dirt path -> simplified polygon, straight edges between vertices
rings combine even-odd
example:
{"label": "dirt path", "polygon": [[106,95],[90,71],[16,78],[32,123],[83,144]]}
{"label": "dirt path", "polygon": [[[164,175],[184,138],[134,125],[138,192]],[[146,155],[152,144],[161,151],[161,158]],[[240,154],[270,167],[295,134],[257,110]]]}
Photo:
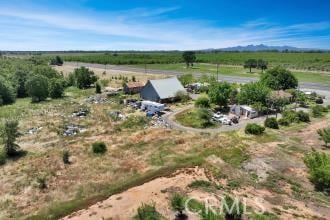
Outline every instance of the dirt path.
{"label": "dirt path", "polygon": [[[198,167],[181,170],[169,177],[162,177],[130,189],[124,192],[110,197],[106,200],[97,203],[87,208],[71,214],[63,219],[68,220],[89,219],[89,220],[112,219],[132,219],[137,213],[137,209],[143,204],[155,204],[157,210],[167,219],[174,219],[175,213],[169,208],[170,196],[170,192],[180,192],[186,188],[193,180],[207,180],[204,170]],[[199,219],[195,216],[191,215],[188,219]]]}
{"label": "dirt path", "polygon": [[265,119],[265,117],[258,117],[253,119],[245,120],[240,120],[239,124],[234,124],[230,126],[228,125],[222,125],[221,127],[217,128],[209,128],[201,129],[183,126],[175,121],[175,116],[180,113],[185,111],[193,107],[192,105],[188,105],[188,106],[178,109],[173,112],[168,113],[164,115],[163,114],[163,118],[170,126],[172,128],[184,131],[201,133],[199,132],[210,133],[217,133],[231,131],[238,130],[245,127],[247,123],[262,123]]}

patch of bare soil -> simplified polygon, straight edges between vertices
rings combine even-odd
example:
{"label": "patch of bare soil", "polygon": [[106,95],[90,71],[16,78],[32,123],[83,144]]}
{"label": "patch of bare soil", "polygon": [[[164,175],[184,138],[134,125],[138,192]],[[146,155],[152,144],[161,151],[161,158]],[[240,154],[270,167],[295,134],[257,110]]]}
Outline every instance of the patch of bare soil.
{"label": "patch of bare soil", "polygon": [[301,130],[296,133],[297,137],[301,138],[302,142],[302,144],[308,146],[312,148],[316,148],[324,150],[328,150],[323,148],[324,143],[319,139],[319,135],[317,134],[317,130],[329,127],[330,123],[330,119],[326,118],[323,119],[323,120],[313,123],[306,128]]}
{"label": "patch of bare soil", "polygon": [[[96,219],[132,219],[137,213],[137,208],[143,204],[154,204],[157,210],[167,219],[174,219],[175,213],[169,208],[170,197],[170,193],[185,191],[188,184],[195,180],[200,179],[207,180],[204,170],[198,167],[181,170],[169,177],[164,177],[156,179],[139,186],[130,189],[122,193],[110,197],[106,200],[97,203],[88,208],[71,214],[63,219]],[[188,219],[199,219],[195,216],[191,215]]]}

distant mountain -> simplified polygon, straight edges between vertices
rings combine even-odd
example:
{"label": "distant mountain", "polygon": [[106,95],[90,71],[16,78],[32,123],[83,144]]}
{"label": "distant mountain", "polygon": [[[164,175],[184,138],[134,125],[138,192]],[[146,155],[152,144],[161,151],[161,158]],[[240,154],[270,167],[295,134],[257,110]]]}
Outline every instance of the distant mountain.
{"label": "distant mountain", "polygon": [[[254,51],[252,52],[259,51],[274,51],[272,50],[281,51],[313,51],[320,50],[320,49],[302,48],[295,47],[289,46],[270,46],[262,44],[258,44],[260,45],[256,45],[238,46],[225,48],[215,49],[213,50],[228,51]],[[207,49],[209,51],[213,49]]]}

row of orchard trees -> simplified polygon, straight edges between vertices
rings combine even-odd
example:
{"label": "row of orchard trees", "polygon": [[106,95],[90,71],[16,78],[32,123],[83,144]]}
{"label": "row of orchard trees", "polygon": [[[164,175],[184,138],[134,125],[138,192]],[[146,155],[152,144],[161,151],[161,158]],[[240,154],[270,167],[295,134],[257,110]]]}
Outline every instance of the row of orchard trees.
{"label": "row of orchard trees", "polygon": [[37,62],[33,60],[11,59],[0,60],[0,106],[14,103],[17,98],[31,97],[32,102],[38,102],[46,100],[49,97],[54,99],[63,97],[65,87],[70,86],[76,86],[81,89],[87,88],[92,85],[97,81],[97,76],[91,71],[84,67],[77,69],[67,77],[47,65],[47,63]]}

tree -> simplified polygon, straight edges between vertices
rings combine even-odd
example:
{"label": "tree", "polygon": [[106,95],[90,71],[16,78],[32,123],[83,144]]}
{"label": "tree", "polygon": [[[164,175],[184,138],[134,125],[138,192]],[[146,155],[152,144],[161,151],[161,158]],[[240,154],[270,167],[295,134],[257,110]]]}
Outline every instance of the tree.
{"label": "tree", "polygon": [[27,80],[30,73],[30,71],[29,70],[20,68],[21,69],[16,70],[14,75],[12,76],[14,77],[13,81],[15,81],[16,87],[16,89],[17,97],[22,98],[27,97],[28,95],[25,86],[25,84]]}
{"label": "tree", "polygon": [[136,78],[133,74],[132,78],[132,82],[136,82]]}
{"label": "tree", "polygon": [[276,67],[271,69],[270,69],[261,75],[261,82],[268,86],[270,88],[274,90],[283,90],[295,88],[298,86],[298,81],[296,77],[291,73],[292,72],[281,67]]}
{"label": "tree", "polygon": [[182,55],[183,58],[187,66],[188,69],[189,65],[193,66],[193,64],[196,60],[195,52],[191,51],[185,51]]}
{"label": "tree", "polygon": [[18,154],[19,146],[15,143],[16,139],[19,135],[18,130],[18,121],[10,120],[8,121],[6,121],[3,129],[1,133],[1,136],[3,140],[5,152],[8,157],[16,156]]}
{"label": "tree", "polygon": [[195,106],[199,108],[210,108],[210,101],[209,97],[205,95],[202,95],[198,97],[195,101]]}
{"label": "tree", "polygon": [[260,59],[257,61],[257,68],[262,70],[262,74],[263,72],[263,71],[267,69],[268,67],[268,62],[264,60]]}
{"label": "tree", "polygon": [[252,82],[254,83],[249,83],[242,86],[241,89],[241,90],[237,97],[240,104],[246,104],[251,105],[258,102],[264,105],[265,106],[271,90],[265,85],[263,83],[259,82]]}
{"label": "tree", "polygon": [[92,144],[92,147],[93,153],[98,154],[103,154],[107,151],[107,147],[105,143],[103,142],[96,142]]}
{"label": "tree", "polygon": [[89,70],[89,69],[85,67],[82,67],[75,69],[74,72],[77,87],[81,89],[84,89],[89,87],[97,81],[97,77],[94,73],[94,72]]}
{"label": "tree", "polygon": [[57,78],[64,77],[54,69],[48,66],[42,65],[38,65],[40,66],[35,66],[33,70],[33,74],[36,75],[41,75],[47,77],[49,79],[53,78]]}
{"label": "tree", "polygon": [[209,126],[211,123],[212,114],[211,113],[208,109],[204,108],[201,108],[197,109],[198,120],[199,118],[200,122],[200,123],[204,128]]}
{"label": "tree", "polygon": [[227,107],[229,100],[230,95],[232,91],[232,88],[229,83],[225,82],[219,82],[221,83],[216,82],[218,83],[213,83],[210,87],[208,93],[209,98],[210,96],[210,101],[220,106]]}
{"label": "tree", "polygon": [[257,60],[253,59],[247,59],[249,60],[245,61],[244,66],[244,68],[249,68],[249,72],[251,73],[251,69],[253,68],[257,68],[257,62],[258,64]]}
{"label": "tree", "polygon": [[46,99],[48,96],[48,80],[45,76],[41,75],[32,75],[27,81],[25,86],[29,95],[32,99],[32,102],[38,102],[46,100]]}
{"label": "tree", "polygon": [[64,164],[70,164],[70,162],[69,157],[70,159],[70,154],[68,150],[65,150],[62,155],[62,159]]}
{"label": "tree", "polygon": [[4,78],[0,76],[0,105],[10,104],[14,103],[16,98],[16,94],[15,94],[13,86]]}
{"label": "tree", "polygon": [[50,64],[51,65],[56,65],[60,66],[63,65],[63,61],[61,57],[59,56],[54,57],[56,58],[51,59]]}
{"label": "tree", "polygon": [[63,97],[64,91],[63,81],[60,79],[58,79],[54,78],[50,80],[49,85],[49,93],[51,98],[54,99]]}
{"label": "tree", "polygon": [[195,80],[192,74],[182,74],[184,75],[180,75],[178,78],[178,79],[183,85],[184,86],[185,86],[194,82]]}
{"label": "tree", "polygon": [[326,129],[321,129],[317,130],[318,135],[319,133],[320,139],[324,141],[326,146],[328,146],[328,143],[330,143],[330,128],[324,128]]}

